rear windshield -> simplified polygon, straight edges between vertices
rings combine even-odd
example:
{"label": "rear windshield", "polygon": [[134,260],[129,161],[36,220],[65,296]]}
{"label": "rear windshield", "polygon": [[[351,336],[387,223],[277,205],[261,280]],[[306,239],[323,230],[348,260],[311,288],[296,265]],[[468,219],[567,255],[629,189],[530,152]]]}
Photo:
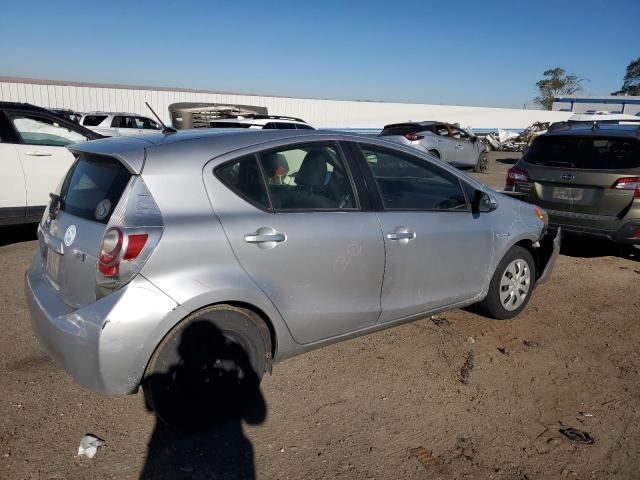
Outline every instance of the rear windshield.
{"label": "rear windshield", "polygon": [[417,133],[430,130],[431,126],[409,125],[400,125],[396,126],[385,127],[379,136],[389,136],[404,135],[408,133]]}
{"label": "rear windshield", "polygon": [[68,172],[61,190],[61,210],[73,215],[89,220],[106,224],[119,200],[129,180],[131,175],[121,163],[111,157],[82,155]]}
{"label": "rear windshield", "polygon": [[631,138],[609,137],[542,136],[535,140],[523,158],[525,162],[536,165],[564,168],[602,170],[635,169],[640,167],[640,142]]}
{"label": "rear windshield", "polygon": [[86,115],[83,121],[83,125],[88,126],[97,126],[101,124],[107,117],[106,115]]}

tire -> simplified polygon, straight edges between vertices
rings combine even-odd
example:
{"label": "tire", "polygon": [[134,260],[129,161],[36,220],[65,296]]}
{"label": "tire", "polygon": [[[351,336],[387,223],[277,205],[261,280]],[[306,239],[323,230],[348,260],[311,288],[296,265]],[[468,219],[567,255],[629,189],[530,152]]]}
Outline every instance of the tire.
{"label": "tire", "polygon": [[441,157],[438,151],[434,150],[429,150],[429,152],[428,153],[436,158],[440,159]]}
{"label": "tire", "polygon": [[484,173],[488,171],[489,167],[489,162],[488,153],[484,150],[479,156],[476,164],[473,169],[474,172],[480,173]]}
{"label": "tire", "polygon": [[181,322],[169,332],[157,347],[148,365],[142,385],[147,406],[166,424],[186,430],[206,429],[222,421],[243,416],[250,409],[259,410],[262,403],[262,416],[266,411],[259,388],[259,384],[267,366],[267,357],[271,351],[271,343],[268,328],[257,314],[248,310],[227,305],[216,305],[194,313]]}
{"label": "tire", "polygon": [[[488,292],[483,301],[479,303],[480,309],[490,317],[501,320],[514,318],[526,307],[533,292],[536,276],[535,263],[531,254],[525,248],[518,246],[513,246],[505,255],[497,267],[491,280]],[[509,276],[514,277],[513,273],[517,273],[515,283],[511,285]],[[526,282],[526,293],[522,294]],[[507,283],[502,288],[501,283]],[[513,285],[516,289],[510,290]],[[501,290],[506,287],[506,291]]]}

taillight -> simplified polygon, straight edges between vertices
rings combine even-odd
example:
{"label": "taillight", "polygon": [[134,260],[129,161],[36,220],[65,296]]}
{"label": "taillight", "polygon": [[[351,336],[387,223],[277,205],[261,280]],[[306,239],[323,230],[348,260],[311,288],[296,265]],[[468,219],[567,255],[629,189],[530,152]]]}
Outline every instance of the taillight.
{"label": "taillight", "polygon": [[404,136],[407,140],[412,141],[416,141],[420,140],[424,138],[425,137],[417,134],[418,133],[412,132],[408,132],[410,133],[405,133]]}
{"label": "taillight", "polygon": [[640,198],[640,177],[625,177],[617,179],[611,188],[621,190],[633,190],[634,192],[633,198]]}
{"label": "taillight", "polygon": [[118,205],[114,210],[107,225],[100,245],[96,273],[96,297],[101,298],[122,287],[134,278],[142,268],[158,244],[163,233],[164,228],[161,213],[142,177],[134,177],[121,197]]}
{"label": "taillight", "polygon": [[123,257],[123,261],[135,260],[138,256],[144,247],[146,243],[148,236],[147,234],[132,234],[127,236],[128,241],[127,244],[127,248]]}
{"label": "taillight", "polygon": [[117,276],[120,259],[120,254],[122,250],[124,237],[122,232],[118,227],[113,227],[107,230],[102,240],[98,261],[98,269],[101,274],[108,277],[112,277]]}
{"label": "taillight", "polygon": [[129,262],[137,259],[144,247],[149,235],[137,233],[130,234],[124,233],[119,227],[112,227],[107,230],[103,238],[98,259],[98,269],[100,273],[106,277],[118,277],[121,262]]}
{"label": "taillight", "polygon": [[506,180],[506,186],[513,186],[518,183],[529,182],[529,178],[527,172],[516,167],[512,167],[507,171]]}

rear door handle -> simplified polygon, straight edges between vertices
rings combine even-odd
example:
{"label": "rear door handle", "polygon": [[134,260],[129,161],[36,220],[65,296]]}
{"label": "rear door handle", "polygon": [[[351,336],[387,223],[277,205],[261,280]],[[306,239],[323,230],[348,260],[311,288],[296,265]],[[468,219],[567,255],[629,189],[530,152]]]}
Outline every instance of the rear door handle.
{"label": "rear door handle", "polygon": [[412,240],[416,238],[416,233],[414,232],[391,232],[387,234],[387,238],[390,240]]}
{"label": "rear door handle", "polygon": [[280,233],[272,234],[259,234],[255,233],[253,234],[248,234],[244,236],[245,242],[250,243],[256,243],[277,242],[282,242],[286,239],[285,235]]}
{"label": "rear door handle", "polygon": [[52,154],[48,152],[36,151],[28,151],[24,153],[29,156],[43,157],[48,156],[52,156]]}

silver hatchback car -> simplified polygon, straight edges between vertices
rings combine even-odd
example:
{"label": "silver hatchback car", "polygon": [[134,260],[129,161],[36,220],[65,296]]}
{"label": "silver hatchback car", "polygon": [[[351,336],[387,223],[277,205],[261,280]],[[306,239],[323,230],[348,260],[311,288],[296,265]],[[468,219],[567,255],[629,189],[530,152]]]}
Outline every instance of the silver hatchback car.
{"label": "silver hatchback car", "polygon": [[443,162],[413,149],[380,139],[340,133],[305,131],[222,131],[201,130],[141,137],[99,140],[69,147],[78,158],[54,194],[38,228],[39,247],[26,274],[26,292],[35,334],[47,352],[83,386],[105,394],[130,394],[142,386],[150,406],[166,421],[177,421],[176,404],[195,421],[221,395],[221,387],[242,389],[243,382],[258,382],[273,362],[358,335],[362,335],[448,309],[479,303],[483,310],[498,320],[514,317],[526,306],[535,286],[548,279],[558,253],[560,236],[546,235],[547,217],[543,210],[491,190]]}

